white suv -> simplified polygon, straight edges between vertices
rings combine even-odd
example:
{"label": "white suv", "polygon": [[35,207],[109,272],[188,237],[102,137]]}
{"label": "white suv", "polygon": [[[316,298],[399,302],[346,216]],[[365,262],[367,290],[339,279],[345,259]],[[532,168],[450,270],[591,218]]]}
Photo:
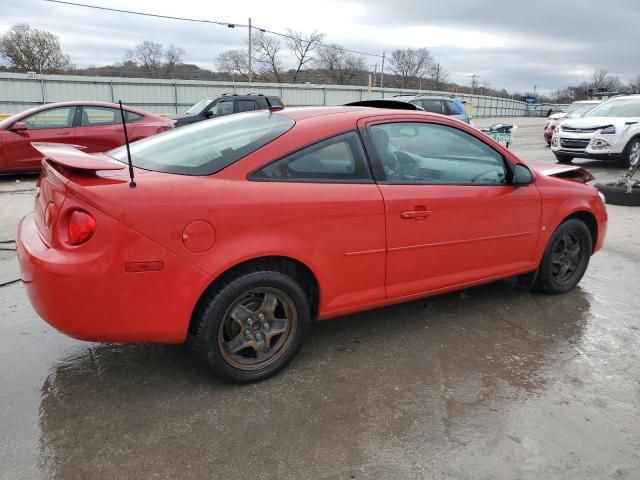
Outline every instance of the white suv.
{"label": "white suv", "polygon": [[564,120],[554,131],[551,144],[551,148],[560,163],[569,163],[573,158],[610,159],[616,160],[626,167],[636,164],[640,158],[640,95],[628,95],[613,98],[596,106],[581,117]]}

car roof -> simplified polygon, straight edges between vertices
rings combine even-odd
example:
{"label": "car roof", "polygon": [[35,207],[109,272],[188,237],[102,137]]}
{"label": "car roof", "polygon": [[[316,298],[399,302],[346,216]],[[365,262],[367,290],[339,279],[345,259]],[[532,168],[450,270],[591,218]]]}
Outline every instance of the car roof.
{"label": "car roof", "polygon": [[316,107],[289,107],[275,111],[296,121],[304,120],[329,115],[338,115],[344,117],[352,117],[357,119],[372,116],[397,116],[416,115],[414,114],[433,116],[438,114],[433,114],[419,110],[413,110],[409,111],[405,110],[386,108],[380,108],[357,106],[320,106]]}

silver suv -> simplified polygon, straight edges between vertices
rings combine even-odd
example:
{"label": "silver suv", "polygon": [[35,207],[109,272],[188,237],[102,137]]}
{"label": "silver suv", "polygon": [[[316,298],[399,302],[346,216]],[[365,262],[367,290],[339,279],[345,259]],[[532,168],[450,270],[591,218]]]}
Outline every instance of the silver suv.
{"label": "silver suv", "polygon": [[471,120],[461,100],[455,97],[442,95],[428,95],[420,94],[418,95],[397,95],[392,97],[393,100],[405,102],[420,106],[424,111],[452,116],[471,125]]}

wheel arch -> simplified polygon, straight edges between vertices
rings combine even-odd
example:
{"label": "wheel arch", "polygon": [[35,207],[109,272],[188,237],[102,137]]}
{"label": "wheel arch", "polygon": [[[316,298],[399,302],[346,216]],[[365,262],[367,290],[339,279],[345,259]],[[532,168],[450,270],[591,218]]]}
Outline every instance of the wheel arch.
{"label": "wheel arch", "polygon": [[190,318],[188,329],[188,334],[193,334],[198,321],[199,315],[209,294],[219,285],[227,280],[244,272],[255,271],[255,269],[265,269],[278,271],[287,275],[297,281],[306,293],[309,303],[312,319],[317,318],[320,302],[320,285],[316,274],[305,263],[291,257],[274,255],[251,258],[236,264],[228,268],[219,275],[204,289],[195,305]]}
{"label": "wheel arch", "polygon": [[585,210],[579,210],[572,213],[563,219],[558,226],[571,219],[575,219],[580,220],[584,222],[588,228],[591,235],[592,243],[592,253],[594,253],[595,249],[598,239],[599,232],[598,231],[598,224],[595,216],[592,212]]}

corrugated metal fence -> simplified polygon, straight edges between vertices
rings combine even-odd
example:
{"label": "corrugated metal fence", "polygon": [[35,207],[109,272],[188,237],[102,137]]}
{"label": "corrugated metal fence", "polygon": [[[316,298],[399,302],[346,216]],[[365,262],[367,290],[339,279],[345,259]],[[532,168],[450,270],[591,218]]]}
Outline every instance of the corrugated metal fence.
{"label": "corrugated metal fence", "polygon": [[[32,78],[25,74],[0,73],[0,113],[15,113],[43,103],[80,100],[95,101],[119,101],[153,112],[169,114],[182,113],[190,106],[204,97],[220,95],[224,93],[258,93],[280,96],[288,106],[314,105],[336,105],[368,99],[368,87],[304,84],[237,83],[231,82],[209,81],[168,80],[51,75],[45,75]],[[373,88],[370,99],[388,98],[400,94],[429,93],[449,93],[473,104],[474,117],[509,116],[526,116],[527,107],[525,103],[509,99],[484,96],[419,90],[383,89]]]}

